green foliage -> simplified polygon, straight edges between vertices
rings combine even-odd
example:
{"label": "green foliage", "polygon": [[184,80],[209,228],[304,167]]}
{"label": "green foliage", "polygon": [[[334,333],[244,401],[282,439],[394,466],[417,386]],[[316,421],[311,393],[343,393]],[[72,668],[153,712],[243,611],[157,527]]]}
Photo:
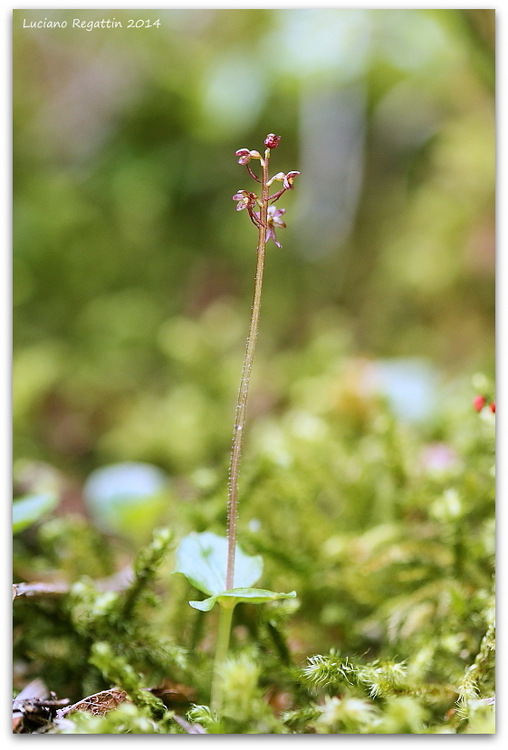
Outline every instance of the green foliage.
{"label": "green foliage", "polygon": [[488,688],[495,666],[494,655],[495,657],[495,633],[494,608],[493,603],[488,614],[489,627],[482,640],[480,649],[473,664],[467,669],[463,679],[459,687],[459,700],[465,708],[465,714],[466,716],[471,705],[478,706],[477,697]]}
{"label": "green foliage", "polygon": [[[192,533],[183,539],[177,550],[175,572],[183,573],[194,586],[204,593],[214,595],[220,594],[226,590],[226,581],[227,539],[210,532],[205,532],[200,534]],[[263,562],[261,556],[253,557],[246,554],[237,545],[234,585],[240,587],[248,587],[254,583],[260,578],[263,568]]]}
{"label": "green foliage", "polygon": [[318,733],[395,734],[455,733],[457,729],[457,716],[462,725],[461,731],[475,731],[472,717],[474,710],[467,715],[457,707],[461,700],[458,689],[452,685],[433,683],[415,678],[406,664],[399,662],[384,662],[377,660],[372,662],[344,657],[333,651],[327,656],[319,655],[309,658],[308,665],[302,671],[303,680],[311,686],[315,695],[323,695],[322,700],[315,703],[314,713],[293,711],[285,717],[291,726],[300,728],[314,726]]}
{"label": "green foliage", "polygon": [[189,720],[204,727],[207,733],[212,734],[223,734],[224,725],[217,715],[207,705],[194,705],[189,711],[187,715]]}
{"label": "green foliage", "polygon": [[260,686],[261,668],[258,654],[245,652],[235,657],[230,657],[223,662],[220,669],[220,688],[224,696],[223,704],[220,715],[203,705],[195,705],[188,713],[189,720],[203,726],[209,734],[266,733],[288,733],[281,722],[277,721],[272,711],[263,698],[263,691]]}
{"label": "green foliage", "polygon": [[259,659],[256,654],[243,653],[234,658],[227,659],[222,665],[220,671],[221,686],[224,696],[224,703],[221,713],[223,725],[223,733],[232,734],[237,733],[246,727],[250,727],[250,732],[267,734],[272,732],[281,733],[281,726],[276,720],[270,708],[263,699],[263,692],[259,684],[261,669]]}
{"label": "green foliage", "polygon": [[[223,524],[224,497],[217,494],[213,482],[194,485],[199,504],[178,502],[175,528],[180,530],[179,548],[172,549],[174,534],[163,528],[135,555],[130,579],[118,589],[101,579],[125,560],[126,548],[73,517],[41,520],[35,537],[29,528],[16,537],[16,560],[21,572],[27,559],[38,560],[39,570],[52,569],[58,561],[73,585],[68,596],[19,600],[15,602],[15,663],[45,675],[52,689],[75,700],[119,682],[126,690],[131,677],[139,690],[156,686],[168,677],[195,689],[195,707],[184,716],[210,733],[314,733],[391,734],[489,733],[494,730],[495,665],[493,567],[494,555],[494,417],[489,410],[478,414],[470,407],[478,376],[473,383],[459,382],[446,395],[446,406],[438,419],[423,426],[396,421],[383,403],[370,397],[356,403],[362,406],[362,430],[358,430],[355,417],[336,406],[304,409],[308,432],[302,432],[302,406],[297,386],[281,419],[260,418],[253,433],[252,454],[264,440],[264,449],[245,464],[240,534],[255,561],[263,554],[263,583],[275,591],[283,587],[298,589],[298,600],[275,600],[256,608],[246,600],[234,607],[227,671],[220,670],[223,708],[219,714],[208,706],[217,620],[215,610],[205,615],[188,606],[189,582],[171,573],[181,566],[181,549],[202,537],[189,531],[199,518],[210,527]],[[75,726],[96,730],[170,733],[182,731],[165,711],[156,721],[146,706],[132,715],[132,730],[125,715],[77,718]],[[96,643],[105,644],[118,673],[97,662]],[[103,569],[96,561],[96,580],[84,576],[87,558],[94,560],[102,546]],[[220,576],[224,572],[225,539],[206,531],[203,540],[219,540]],[[200,549],[189,545],[187,559],[206,570]],[[207,572],[206,593],[224,584]],[[240,684],[251,697],[249,705],[242,703]],[[248,580],[252,584],[262,570],[258,565]],[[133,672],[123,676],[117,658]],[[297,385],[309,375],[295,373]],[[282,451],[293,460],[281,461]]]}
{"label": "green foliage", "polygon": [[104,688],[105,681],[91,656],[96,643],[102,642],[117,655],[127,659],[133,668],[146,669],[157,684],[169,671],[179,679],[188,665],[185,649],[174,643],[162,633],[154,633],[151,627],[159,601],[153,590],[171,540],[170,530],[162,529],[154,532],[152,542],[140,551],[133,565],[131,580],[125,585],[113,578],[93,581],[85,575],[74,582],[68,593],[53,599],[46,599],[44,594],[32,602],[25,601],[15,602],[15,652],[21,661],[49,661],[47,673],[51,679],[55,690],[65,691],[76,699]]}
{"label": "green foliage", "polygon": [[[64,516],[56,516],[48,519],[37,528],[37,544],[41,554],[41,565],[59,570],[60,576],[71,582],[75,581],[84,576],[100,579],[115,574],[115,554],[109,539],[105,538],[103,534],[83,516],[76,514],[71,514]],[[22,554],[20,546],[17,557],[18,565]],[[16,570],[16,574],[20,576],[21,572]]]}
{"label": "green foliage", "polygon": [[254,588],[236,588],[221,593],[205,600],[189,602],[194,608],[204,612],[210,611],[217,602],[224,608],[229,609],[240,603],[260,604],[288,598],[296,598],[296,592],[284,593],[273,592],[269,590]]}
{"label": "green foliage", "polygon": [[[171,573],[181,566],[181,549],[202,537],[188,531],[198,522],[219,528],[224,523],[224,498],[211,482],[186,478],[197,499],[172,505],[180,545],[173,551],[174,534],[163,528],[135,556],[130,580],[119,588],[103,584],[126,556],[126,548],[72,516],[41,520],[35,536],[30,528],[16,536],[15,560],[21,573],[29,558],[41,571],[59,564],[72,585],[69,595],[56,598],[21,599],[15,602],[15,663],[45,675],[52,689],[75,700],[119,682],[128,686],[127,676],[98,667],[94,644],[106,644],[110,655],[130,668],[139,690],[156,686],[168,677],[195,689],[195,706],[186,717],[210,733],[489,733],[494,727],[495,664],[493,566],[495,547],[494,506],[494,416],[488,409],[478,415],[470,405],[480,377],[449,387],[442,412],[423,426],[397,421],[383,402],[370,396],[358,397],[354,414],[335,404],[302,404],[301,394],[311,366],[308,360],[303,372],[294,373],[295,385],[281,418],[261,417],[254,428],[244,475],[239,535],[253,554],[249,561],[264,557],[263,584],[275,591],[295,587],[299,600],[275,600],[257,608],[245,601],[235,606],[228,662],[232,670],[220,673],[224,704],[220,714],[208,707],[217,612],[204,614],[189,607],[189,582]],[[182,732],[166,712],[156,722],[146,706],[132,717],[132,731]],[[123,712],[113,717],[77,719],[80,727],[130,731]],[[223,585],[225,539],[206,531],[203,540],[219,540],[220,575],[205,582],[206,594]],[[202,545],[189,545],[187,559],[203,573]],[[87,559],[94,562],[96,580],[85,576]],[[241,703],[241,681],[251,698],[250,707]],[[262,573],[258,564],[253,574],[249,566],[249,585]]]}
{"label": "green foliage", "polygon": [[90,658],[90,662],[97,667],[109,683],[120,687],[126,692],[138,708],[147,712],[156,720],[162,718],[165,710],[162,701],[148,691],[142,689],[139,676],[125,658],[114,654],[109,644],[105,642],[97,642],[93,645]]}
{"label": "green foliage", "polygon": [[48,494],[38,494],[36,495],[29,495],[15,499],[13,507],[13,533],[16,534],[40,520],[45,515],[56,507],[58,500],[56,496]]}
{"label": "green foliage", "polygon": [[285,594],[251,587],[261,576],[264,564],[260,556],[248,556],[236,545],[234,588],[226,591],[227,539],[210,532],[204,532],[200,534],[192,533],[183,539],[177,550],[175,571],[184,574],[192,585],[201,591],[212,596],[202,601],[190,601],[191,606],[203,612],[211,610],[217,602],[223,607],[231,609],[238,603],[243,602],[254,604],[265,603],[281,599],[296,597],[296,593]]}
{"label": "green foliage", "polygon": [[168,529],[158,529],[153,532],[153,538],[150,545],[140,550],[134,562],[134,578],[125,593],[123,614],[126,618],[130,617],[135,607],[140,604],[140,600],[145,596],[153,583],[168,551],[172,538],[172,532]]}
{"label": "green foliage", "polygon": [[66,723],[63,728],[59,730],[58,734],[155,734],[160,732],[157,724],[143,708],[131,703],[124,702],[116,709],[103,716],[96,716],[83,712],[73,713],[71,718]]}

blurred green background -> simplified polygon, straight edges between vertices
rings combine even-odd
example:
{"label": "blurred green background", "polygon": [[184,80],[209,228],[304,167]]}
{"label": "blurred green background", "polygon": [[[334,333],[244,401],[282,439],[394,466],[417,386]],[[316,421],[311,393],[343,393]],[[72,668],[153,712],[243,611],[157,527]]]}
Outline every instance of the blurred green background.
{"label": "blurred green background", "polygon": [[[426,392],[479,371],[494,374],[495,152],[494,10],[205,9],[201,10],[15,10],[13,14],[14,216],[13,289],[14,317],[14,460],[46,461],[80,483],[95,468],[111,461],[137,460],[157,464],[173,475],[191,475],[200,487],[211,481],[206,471],[225,468],[251,301],[256,234],[246,215],[237,213],[231,197],[239,188],[252,189],[246,170],[235,162],[236,148],[261,149],[266,133],[278,133],[283,140],[272,156],[273,171],[301,170],[295,189],[281,200],[289,227],[278,234],[284,249],[269,245],[258,355],[250,405],[250,420],[283,413],[289,401],[304,414],[350,408],[388,364],[399,363],[397,393],[425,412]],[[110,18],[122,22],[123,29],[71,29],[75,17],[88,21]],[[22,28],[43,18],[68,21],[68,29]],[[127,29],[129,18],[160,20],[160,26]],[[304,418],[298,429],[308,434],[314,423]]]}

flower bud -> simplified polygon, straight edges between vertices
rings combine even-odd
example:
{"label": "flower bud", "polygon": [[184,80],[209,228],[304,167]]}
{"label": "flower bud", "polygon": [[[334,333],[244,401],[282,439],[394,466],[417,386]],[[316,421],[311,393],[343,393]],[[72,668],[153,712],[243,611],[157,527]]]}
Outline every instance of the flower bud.
{"label": "flower bud", "polygon": [[266,148],[272,149],[276,148],[279,144],[281,137],[271,133],[272,134],[268,134],[264,141],[264,144],[268,147]]}

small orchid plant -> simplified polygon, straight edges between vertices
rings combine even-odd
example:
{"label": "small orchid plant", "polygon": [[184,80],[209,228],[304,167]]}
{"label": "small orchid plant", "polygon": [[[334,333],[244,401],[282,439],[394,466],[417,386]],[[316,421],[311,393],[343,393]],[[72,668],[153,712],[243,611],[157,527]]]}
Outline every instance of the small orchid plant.
{"label": "small orchid plant", "polygon": [[[286,227],[283,218],[285,210],[274,205],[286,191],[293,189],[295,179],[300,173],[296,171],[280,172],[269,178],[270,153],[279,145],[280,136],[270,134],[264,140],[265,150],[262,156],[258,151],[242,148],[236,151],[238,163],[246,167],[249,176],[260,185],[259,195],[243,189],[237,191],[231,198],[237,202],[237,211],[246,210],[258,233],[253,303],[236,409],[229,472],[227,516],[227,538],[222,537],[210,532],[192,533],[183,539],[177,551],[176,572],[183,573],[194,586],[209,597],[203,600],[189,602],[192,607],[204,612],[211,610],[215,604],[219,604],[219,620],[211,695],[211,708],[219,713],[222,705],[221,668],[227,654],[234,607],[240,602],[261,603],[297,597],[295,592],[281,593],[251,587],[262,576],[263,562],[261,556],[250,556],[244,553],[236,542],[238,507],[238,482],[249,388],[259,324],[266,245],[270,239],[280,248],[275,230]],[[260,161],[261,175],[256,175],[251,166],[252,161]],[[275,183],[281,183],[280,188],[270,195],[270,190]]]}

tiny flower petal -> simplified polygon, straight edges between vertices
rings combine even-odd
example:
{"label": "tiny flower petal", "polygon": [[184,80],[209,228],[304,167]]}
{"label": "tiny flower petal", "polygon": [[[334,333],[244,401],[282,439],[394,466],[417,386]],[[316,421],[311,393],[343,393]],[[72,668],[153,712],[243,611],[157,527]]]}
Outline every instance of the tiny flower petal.
{"label": "tiny flower petal", "polygon": [[242,165],[247,165],[251,159],[261,159],[261,156],[257,150],[250,150],[246,148],[241,148],[234,153],[238,158],[238,163]]}
{"label": "tiny flower petal", "polygon": [[236,151],[235,154],[238,158],[238,163],[244,165],[248,164],[251,158],[250,150],[245,148],[243,148]]}
{"label": "tiny flower petal", "polygon": [[281,243],[277,240],[273,227],[269,227],[267,231],[267,235],[266,238],[267,242],[271,239],[279,248],[283,248],[282,247]]}
{"label": "tiny flower petal", "polygon": [[293,189],[294,185],[293,185],[295,177],[301,174],[299,171],[289,171],[284,177],[284,187],[287,189]]}
{"label": "tiny flower petal", "polygon": [[267,186],[270,187],[273,183],[274,181],[278,181],[282,182],[286,179],[286,175],[282,172],[280,172],[275,175],[267,182]]}
{"label": "tiny flower petal", "polygon": [[280,209],[273,206],[268,206],[268,224],[272,223],[278,226],[286,227],[285,223],[280,219],[285,213],[287,209]]}
{"label": "tiny flower petal", "polygon": [[257,200],[257,196],[249,191],[244,190],[240,190],[231,198],[239,203],[236,208],[237,212],[246,208],[250,208],[254,206]]}
{"label": "tiny flower petal", "polygon": [[285,214],[286,209],[278,209],[274,206],[269,206],[267,214],[267,228],[266,241],[271,240],[280,248],[282,247],[281,243],[277,240],[275,232],[276,227],[283,228],[287,227],[281,217]]}

